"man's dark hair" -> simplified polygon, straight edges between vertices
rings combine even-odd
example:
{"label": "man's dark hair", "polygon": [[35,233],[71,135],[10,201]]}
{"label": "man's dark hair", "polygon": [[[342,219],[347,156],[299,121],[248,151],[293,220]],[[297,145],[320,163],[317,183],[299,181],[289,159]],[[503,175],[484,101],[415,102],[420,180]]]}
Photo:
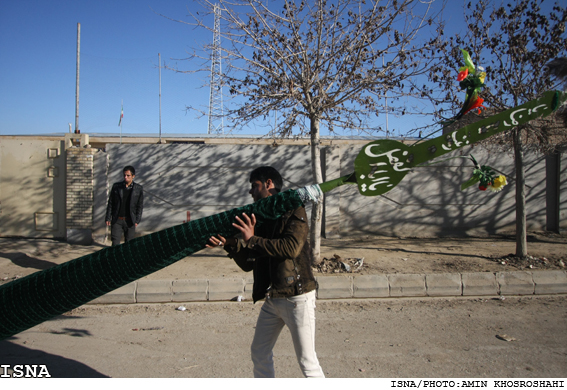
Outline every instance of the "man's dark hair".
{"label": "man's dark hair", "polygon": [[135,169],[134,167],[129,165],[129,166],[124,167],[123,172],[124,174],[126,171],[130,171],[133,176],[135,175]]}
{"label": "man's dark hair", "polygon": [[279,172],[275,168],[268,166],[263,166],[255,169],[251,172],[250,177],[250,182],[258,180],[263,183],[266,183],[267,179],[271,179],[274,185],[277,192],[280,192],[283,186],[283,181],[281,176]]}

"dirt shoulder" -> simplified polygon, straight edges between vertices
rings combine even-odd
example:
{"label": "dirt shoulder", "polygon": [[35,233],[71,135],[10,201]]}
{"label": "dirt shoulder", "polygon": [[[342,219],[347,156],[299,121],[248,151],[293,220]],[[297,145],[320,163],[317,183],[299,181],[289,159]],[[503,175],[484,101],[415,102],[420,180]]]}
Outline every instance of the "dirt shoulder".
{"label": "dirt shoulder", "polygon": [[[454,238],[417,238],[413,237],[401,238],[382,237],[346,240],[326,243],[323,253],[330,264],[337,263],[332,257],[336,254],[342,258],[353,257],[357,258],[364,257],[364,263],[359,272],[370,274],[395,274],[400,273],[413,274],[482,272],[495,272],[519,270],[564,269],[567,262],[567,235],[531,233],[528,238],[528,258],[520,259],[515,256],[516,248],[515,236],[501,236]],[[356,259],[350,259],[355,266],[350,268],[357,269]]]}
{"label": "dirt shoulder", "polygon": [[[387,237],[377,236],[357,238],[323,239],[321,247],[322,263],[314,269],[316,276],[347,272],[346,268],[350,267],[352,272],[363,274],[419,274],[442,273],[491,272],[526,270],[566,269],[567,259],[567,234],[554,234],[530,233],[528,237],[528,259],[514,258],[516,244],[514,236],[503,236],[446,238]],[[88,246],[71,245],[62,241],[43,239],[0,238],[0,284],[34,273],[97,251],[107,246],[104,242]],[[245,275],[223,251],[222,249],[206,249],[145,277],[152,280],[206,279],[229,277],[240,277]]]}

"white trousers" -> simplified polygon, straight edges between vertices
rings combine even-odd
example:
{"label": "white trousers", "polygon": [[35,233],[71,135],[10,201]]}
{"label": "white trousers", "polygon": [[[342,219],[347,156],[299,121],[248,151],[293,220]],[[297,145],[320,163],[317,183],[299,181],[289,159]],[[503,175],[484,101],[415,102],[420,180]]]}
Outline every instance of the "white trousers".
{"label": "white trousers", "polygon": [[315,377],[324,378],[324,374],[319,364],[315,350],[315,290],[308,293],[288,298],[266,298],[258,318],[254,337],[251,348],[252,359],[254,366],[254,378],[271,378],[275,377],[273,358],[273,348],[284,325],[289,328],[292,338],[298,362],[305,377]]}

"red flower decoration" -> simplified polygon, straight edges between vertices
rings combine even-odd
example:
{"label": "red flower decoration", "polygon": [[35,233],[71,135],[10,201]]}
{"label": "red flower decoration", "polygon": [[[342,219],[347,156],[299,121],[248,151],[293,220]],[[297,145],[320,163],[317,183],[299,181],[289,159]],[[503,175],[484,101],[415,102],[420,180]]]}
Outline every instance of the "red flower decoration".
{"label": "red flower decoration", "polygon": [[468,68],[458,73],[457,81],[461,81],[465,79],[468,75],[469,72]]}
{"label": "red flower decoration", "polygon": [[485,108],[482,104],[484,101],[485,100],[479,97],[474,101],[472,103],[470,107],[465,111],[463,115],[476,108],[479,108],[478,113],[480,114],[481,112],[480,107]]}

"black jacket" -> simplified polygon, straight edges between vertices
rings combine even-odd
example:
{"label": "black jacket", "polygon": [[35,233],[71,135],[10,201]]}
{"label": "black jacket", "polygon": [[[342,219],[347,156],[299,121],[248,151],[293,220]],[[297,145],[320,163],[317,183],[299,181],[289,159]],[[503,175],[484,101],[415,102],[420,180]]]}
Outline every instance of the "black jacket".
{"label": "black jacket", "polygon": [[[118,219],[121,203],[123,200],[123,195],[125,188],[125,182],[119,182],[114,184],[111,190],[108,202],[105,221],[110,221],[113,225]],[[129,212],[131,220],[126,222],[134,224],[139,224],[142,218],[143,204],[143,186],[134,182],[133,185],[130,202],[130,208]]]}
{"label": "black jacket", "polygon": [[273,221],[264,221],[263,226],[255,231],[254,235],[245,246],[242,240],[237,240],[235,244],[225,246],[228,256],[234,259],[238,266],[246,272],[253,271],[254,280],[253,291],[253,302],[263,299],[267,295],[273,298],[293,296],[309,292],[316,289],[316,283],[310,264],[308,236],[309,228],[304,206],[289,211],[277,220]]}

